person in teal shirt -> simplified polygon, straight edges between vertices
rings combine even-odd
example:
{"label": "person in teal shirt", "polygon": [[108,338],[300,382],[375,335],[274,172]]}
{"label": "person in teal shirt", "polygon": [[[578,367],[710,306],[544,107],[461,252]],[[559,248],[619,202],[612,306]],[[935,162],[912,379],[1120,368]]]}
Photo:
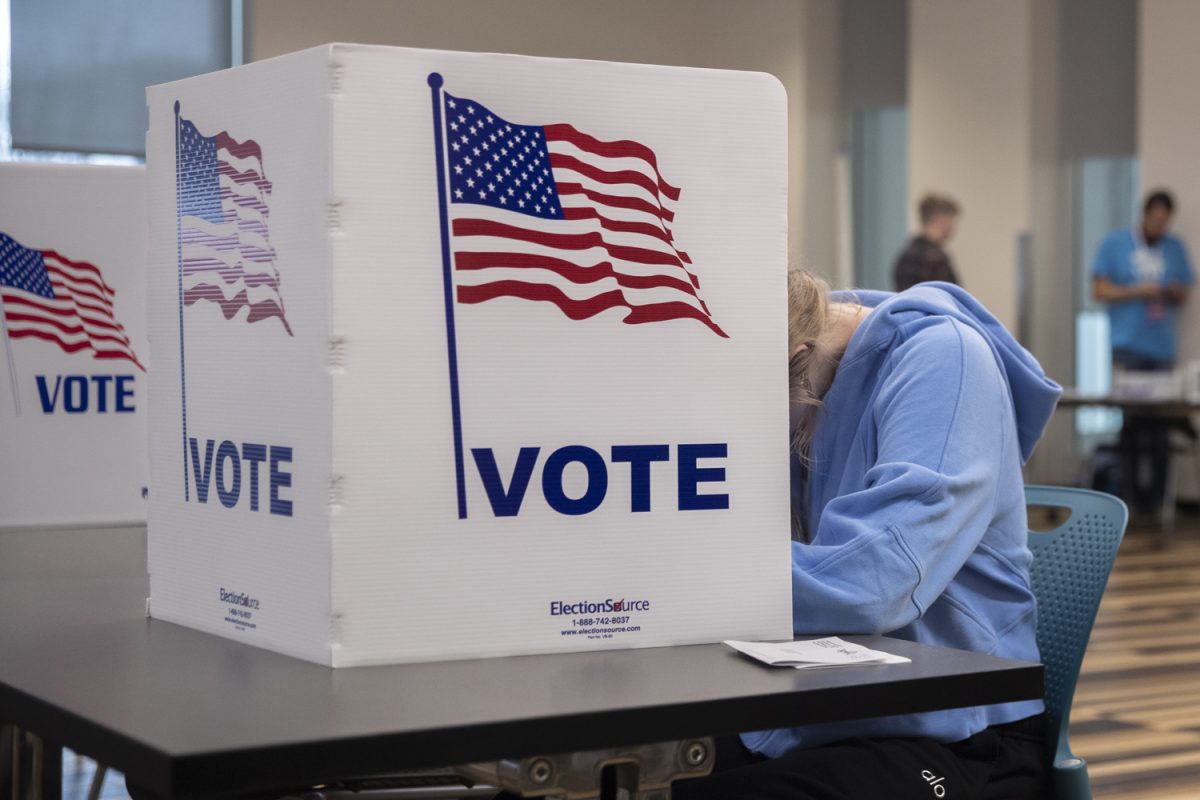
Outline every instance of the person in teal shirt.
{"label": "person in teal shirt", "polygon": [[1114,231],[1101,243],[1092,270],[1094,299],[1109,304],[1110,332],[1115,363],[1135,369],[1171,369],[1176,358],[1176,330],[1178,309],[1185,301],[1194,276],[1183,241],[1168,232],[1175,205],[1170,193],[1159,190],[1146,198],[1140,226]]}
{"label": "person in teal shirt", "polygon": [[[1183,242],[1168,232],[1176,205],[1171,195],[1159,189],[1146,197],[1140,222],[1135,228],[1114,231],[1101,243],[1092,269],[1093,298],[1108,305],[1113,366],[1135,371],[1171,371],[1177,358],[1176,330],[1179,310],[1186,300],[1194,274]],[[1125,499],[1139,512],[1147,513],[1163,507],[1170,454],[1169,431],[1172,426],[1192,432],[1186,420],[1127,415],[1122,429],[1120,446]],[[1149,482],[1140,479],[1148,472]],[[1147,462],[1148,470],[1139,467]]]}

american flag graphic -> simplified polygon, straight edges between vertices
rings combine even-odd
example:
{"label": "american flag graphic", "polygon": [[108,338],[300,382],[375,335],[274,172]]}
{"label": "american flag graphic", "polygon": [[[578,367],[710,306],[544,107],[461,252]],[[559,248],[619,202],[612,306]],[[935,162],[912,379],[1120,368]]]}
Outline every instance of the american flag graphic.
{"label": "american flag graphic", "polygon": [[145,369],[138,359],[123,326],[115,319],[113,307],[115,290],[107,283],[98,267],[85,261],[69,259],[52,250],[37,250],[26,247],[4,233],[0,233],[0,303],[3,307],[5,329],[10,339],[35,338],[53,343],[67,353],[90,352],[95,359],[121,359],[130,361],[140,369]]}
{"label": "american flag graphic", "polygon": [[265,175],[262,150],[254,140],[237,141],[224,131],[205,137],[192,121],[178,118],[177,163],[180,264],[183,303],[186,307],[205,300],[219,305],[225,318],[231,319],[246,307],[248,324],[276,317],[288,334],[292,333],[286,318],[275,256],[269,237],[269,199],[273,186]]}
{"label": "american flag graphic", "polygon": [[458,302],[472,304],[507,296],[552,303],[573,320],[585,319],[614,307],[628,310],[623,322],[633,324],[685,318],[697,320],[726,338],[700,294],[700,281],[692,270],[689,255],[678,248],[671,229],[681,190],[663,179],[654,150],[636,141],[602,141],[567,124],[523,125],[509,122],[479,102],[442,92],[442,111],[447,160],[449,213]]}

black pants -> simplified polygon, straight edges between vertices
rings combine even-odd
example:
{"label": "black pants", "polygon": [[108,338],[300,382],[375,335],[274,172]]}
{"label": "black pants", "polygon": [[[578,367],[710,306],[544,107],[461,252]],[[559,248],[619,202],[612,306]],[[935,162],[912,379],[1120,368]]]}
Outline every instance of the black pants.
{"label": "black pants", "polygon": [[1158,513],[1162,508],[1166,494],[1169,465],[1172,456],[1170,446],[1170,430],[1184,420],[1129,414],[1125,417],[1119,440],[1122,460],[1122,496],[1136,513]]}
{"label": "black pants", "polygon": [[715,773],[706,778],[676,783],[672,792],[674,800],[872,800],[877,797],[896,800],[1039,800],[1048,796],[1046,787],[1048,759],[1044,743],[1044,720],[1042,715],[988,729],[961,742],[942,744],[929,739],[857,739],[794,752],[769,760],[745,750],[737,736],[718,741]]}
{"label": "black pants", "polygon": [[[1135,512],[1150,513],[1160,511],[1164,502],[1171,453],[1170,446],[1170,430],[1176,428],[1187,433],[1192,430],[1188,418],[1168,418],[1125,413],[1118,444],[1122,459],[1122,496]],[[1114,366],[1141,372],[1164,372],[1173,370],[1174,362],[1152,358],[1118,348],[1113,351]]]}

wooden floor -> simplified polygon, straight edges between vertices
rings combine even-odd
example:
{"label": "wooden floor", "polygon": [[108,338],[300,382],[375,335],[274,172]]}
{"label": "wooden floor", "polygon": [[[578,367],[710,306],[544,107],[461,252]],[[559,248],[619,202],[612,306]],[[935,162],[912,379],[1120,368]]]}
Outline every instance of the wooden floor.
{"label": "wooden floor", "polygon": [[1093,631],[1073,706],[1071,730],[1072,750],[1088,762],[1095,800],[1200,800],[1200,520],[1184,517],[1164,547],[1155,531],[1132,528],[1125,538]]}

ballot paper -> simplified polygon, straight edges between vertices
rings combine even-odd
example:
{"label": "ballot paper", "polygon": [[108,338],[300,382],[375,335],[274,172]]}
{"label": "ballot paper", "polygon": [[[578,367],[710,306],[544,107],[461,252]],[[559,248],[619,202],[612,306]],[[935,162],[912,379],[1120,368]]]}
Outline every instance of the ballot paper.
{"label": "ballot paper", "polygon": [[797,669],[810,669],[843,666],[910,663],[911,659],[868,648],[844,640],[838,637],[828,637],[818,639],[781,642],[749,642],[726,639],[725,644],[742,653],[771,666],[790,667]]}

